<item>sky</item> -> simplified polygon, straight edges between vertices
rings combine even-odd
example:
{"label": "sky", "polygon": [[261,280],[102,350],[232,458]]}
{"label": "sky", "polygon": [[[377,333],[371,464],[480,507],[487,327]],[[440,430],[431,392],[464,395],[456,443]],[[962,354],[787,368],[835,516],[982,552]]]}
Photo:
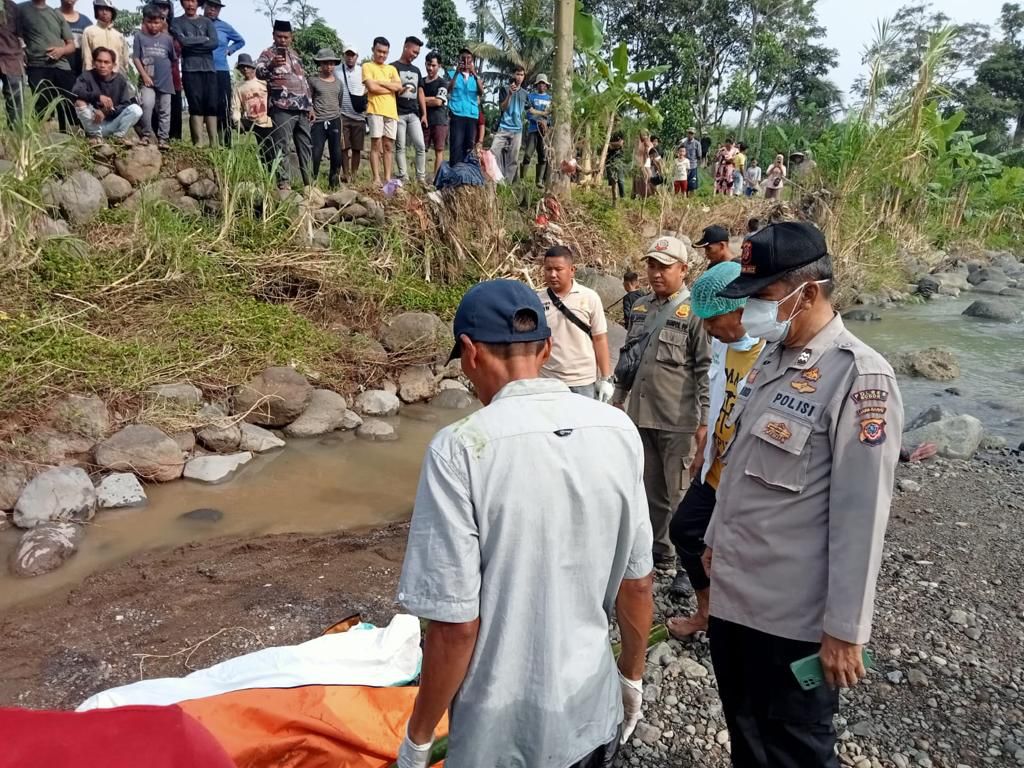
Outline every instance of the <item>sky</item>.
{"label": "sky", "polygon": [[[402,40],[409,35],[422,35],[422,0],[379,0],[357,3],[352,0],[323,0],[320,4],[322,14],[347,44],[355,43],[362,55],[367,55],[373,38],[382,34],[389,39],[396,57]],[[861,58],[864,47],[873,39],[876,21],[893,13],[903,4],[904,0],[819,0],[818,5],[819,18],[827,30],[826,43],[839,51],[839,63],[831,78],[846,91],[862,71]],[[232,23],[247,40],[247,50],[254,55],[271,43],[269,22],[256,12],[253,0],[227,0],[221,17]],[[933,7],[960,22],[980,21],[994,24],[1004,0],[933,0]],[[463,0],[455,1],[465,19],[469,16],[467,3]]]}

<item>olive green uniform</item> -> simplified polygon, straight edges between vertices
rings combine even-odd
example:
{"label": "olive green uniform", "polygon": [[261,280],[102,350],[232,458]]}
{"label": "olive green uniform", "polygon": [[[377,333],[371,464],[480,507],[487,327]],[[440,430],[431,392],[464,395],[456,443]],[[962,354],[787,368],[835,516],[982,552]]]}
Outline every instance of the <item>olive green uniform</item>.
{"label": "olive green uniform", "polygon": [[[645,453],[644,479],[654,536],[654,555],[657,560],[664,561],[673,557],[674,551],[669,536],[669,525],[673,514],[689,484],[687,469],[694,453],[694,433],[699,426],[706,426],[709,405],[708,376],[711,359],[710,342],[700,319],[690,312],[687,289],[683,288],[686,299],[650,340],[645,350],[631,390],[616,387],[613,403],[619,404],[626,400],[626,411],[639,429]],[[661,308],[676,297],[661,299],[649,293],[635,302],[630,314],[628,339],[643,335],[654,322]]]}

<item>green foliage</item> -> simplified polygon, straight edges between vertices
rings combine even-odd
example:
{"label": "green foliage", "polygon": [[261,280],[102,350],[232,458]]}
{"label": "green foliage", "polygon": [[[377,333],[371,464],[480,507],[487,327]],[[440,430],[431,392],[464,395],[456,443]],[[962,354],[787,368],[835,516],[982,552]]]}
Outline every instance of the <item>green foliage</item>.
{"label": "green foliage", "polygon": [[443,67],[452,66],[457,59],[458,52],[466,43],[466,25],[456,8],[454,0],[423,0],[423,17],[426,25],[423,30],[427,46],[430,50],[439,54]]}
{"label": "green foliage", "polygon": [[323,21],[318,19],[307,26],[297,29],[293,39],[293,46],[300,56],[307,75],[311,75],[319,70],[314,58],[318,51],[322,48],[327,48],[333,51],[340,59],[344,45],[334,28],[329,26]]}
{"label": "green foliage", "polygon": [[493,8],[491,3],[480,3],[478,19],[485,33],[480,40],[469,45],[474,54],[486,62],[486,68],[480,73],[485,81],[494,84],[507,80],[514,67],[521,66],[526,70],[526,83],[532,83],[538,74],[545,73],[550,74],[554,51],[553,22],[553,0],[493,0]]}

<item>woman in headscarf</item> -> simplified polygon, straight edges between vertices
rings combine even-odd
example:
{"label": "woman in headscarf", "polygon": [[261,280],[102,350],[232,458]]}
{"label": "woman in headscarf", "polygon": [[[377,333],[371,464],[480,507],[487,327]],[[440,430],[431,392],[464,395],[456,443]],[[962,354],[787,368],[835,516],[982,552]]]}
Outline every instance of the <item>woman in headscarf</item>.
{"label": "woman in headscarf", "polygon": [[763,184],[766,199],[778,198],[784,185],[787,173],[783,154],[777,154],[773,163],[767,170],[765,176],[765,180]]}
{"label": "woman in headscarf", "polygon": [[734,159],[739,150],[734,146],[734,141],[731,137],[726,140],[724,145],[719,149],[715,159],[715,194],[731,195],[733,191],[735,168]]}

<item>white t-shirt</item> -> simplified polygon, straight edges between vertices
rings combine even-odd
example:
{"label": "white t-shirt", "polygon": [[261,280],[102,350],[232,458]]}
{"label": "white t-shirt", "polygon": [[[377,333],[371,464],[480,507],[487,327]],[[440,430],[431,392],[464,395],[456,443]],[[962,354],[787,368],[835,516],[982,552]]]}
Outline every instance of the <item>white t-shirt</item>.
{"label": "white t-shirt", "polygon": [[550,299],[546,287],[537,293],[545,309],[546,319],[552,334],[552,355],[540,372],[543,377],[557,379],[571,387],[586,386],[594,383],[599,377],[593,345],[593,337],[607,334],[607,322],[599,294],[574,280],[568,294],[560,298],[564,305],[592,329],[590,338],[561,312]]}
{"label": "white t-shirt", "polygon": [[685,157],[683,158],[676,158],[674,168],[674,181],[683,181],[687,180],[690,169],[690,161]]}

